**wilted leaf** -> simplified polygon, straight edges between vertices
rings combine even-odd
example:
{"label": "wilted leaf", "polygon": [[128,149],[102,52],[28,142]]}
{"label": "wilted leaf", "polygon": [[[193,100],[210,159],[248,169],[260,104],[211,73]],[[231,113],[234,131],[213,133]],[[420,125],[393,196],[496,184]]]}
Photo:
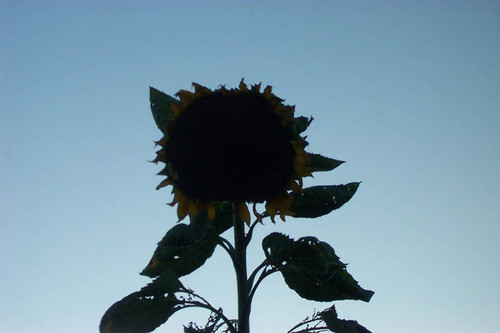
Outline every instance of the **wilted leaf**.
{"label": "wilted leaf", "polygon": [[159,326],[168,320],[171,315],[182,308],[183,302],[175,298],[173,293],[181,288],[182,285],[171,271],[165,273],[142,289],[125,297],[111,306],[102,317],[99,329],[101,333],[144,333],[153,331]]}
{"label": "wilted leaf", "polygon": [[150,105],[154,120],[157,126],[162,132],[164,134],[166,134],[166,126],[167,120],[171,114],[171,103],[179,103],[179,101],[172,97],[154,88],[150,87]]}
{"label": "wilted leaf", "polygon": [[293,217],[299,217],[314,218],[328,214],[332,211],[339,208],[352,198],[359,186],[360,182],[355,182],[343,185],[321,186],[316,186],[304,189],[299,193],[294,193],[292,202],[289,209],[294,213]]}
{"label": "wilted leaf", "polygon": [[140,294],[143,296],[154,296],[163,295],[169,293],[174,293],[184,288],[182,284],[178,279],[174,272],[169,270],[165,271],[158,277],[150,283],[141,289]]}
{"label": "wilted leaf", "polygon": [[304,298],[317,301],[331,301],[347,299],[369,301],[373,294],[371,290],[363,290],[345,268],[346,265],[342,263],[330,245],[313,237],[303,237],[295,241],[280,233],[273,233],[264,238],[262,243],[268,262],[281,272],[288,286]]}
{"label": "wilted leaf", "polygon": [[310,163],[308,166],[311,172],[326,171],[331,171],[345,162],[322,156],[322,155],[318,154],[308,153],[308,155]]}
{"label": "wilted leaf", "polygon": [[213,220],[209,219],[205,211],[200,211],[195,218],[191,218],[189,225],[185,224],[178,224],[168,231],[167,233],[159,243],[150,261],[141,274],[146,276],[153,277],[157,276],[166,270],[171,270],[179,277],[189,274],[203,265],[205,262],[213,253],[218,241],[218,235],[229,229],[232,225],[232,205],[229,203],[216,204],[215,216]]}
{"label": "wilted leaf", "polygon": [[332,307],[323,311],[319,314],[321,318],[325,323],[328,328],[333,332],[338,333],[371,333],[370,331],[361,325],[357,321],[349,320],[339,319],[335,310],[334,305]]}

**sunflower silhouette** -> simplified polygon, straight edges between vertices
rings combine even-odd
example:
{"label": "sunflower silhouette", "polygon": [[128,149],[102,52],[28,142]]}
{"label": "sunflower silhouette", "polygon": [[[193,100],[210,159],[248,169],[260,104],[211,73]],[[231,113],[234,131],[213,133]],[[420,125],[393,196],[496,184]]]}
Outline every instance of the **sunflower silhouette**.
{"label": "sunflower silhouette", "polygon": [[164,135],[160,141],[156,142],[161,147],[153,163],[162,162],[166,164],[164,175],[168,177],[158,185],[158,189],[172,184],[174,197],[170,205],[177,205],[177,214],[180,221],[188,215],[195,216],[204,209],[210,218],[215,217],[215,207],[222,202],[231,202],[235,204],[237,216],[248,224],[251,220],[247,204],[265,203],[266,211],[273,221],[277,213],[284,221],[284,216],[290,214],[288,210],[293,192],[299,192],[302,187],[302,178],[311,175],[308,165],[310,159],[304,149],[307,143],[295,126],[300,122],[294,115],[294,107],[283,104],[284,100],[273,94],[271,86],[266,86],[261,93],[260,83],[249,87],[242,80],[237,89],[228,89],[222,86],[215,90],[193,83],[194,91],[180,90],[176,95],[180,101],[171,104],[171,114],[166,121]]}

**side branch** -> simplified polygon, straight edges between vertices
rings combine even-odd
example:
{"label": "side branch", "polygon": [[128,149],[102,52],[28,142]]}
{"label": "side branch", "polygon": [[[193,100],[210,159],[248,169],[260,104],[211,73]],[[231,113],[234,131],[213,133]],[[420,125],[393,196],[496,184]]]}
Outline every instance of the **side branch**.
{"label": "side branch", "polygon": [[250,243],[253,233],[253,231],[255,227],[259,222],[259,219],[257,219],[257,220],[253,222],[249,228],[248,232],[245,238],[246,238],[245,241],[247,245]]}
{"label": "side branch", "polygon": [[[261,282],[268,276],[278,271],[278,269],[276,268],[271,268],[267,269],[266,267],[261,273],[258,279],[253,287],[250,292],[247,303],[250,304],[257,289]],[[258,270],[256,269],[257,270],[253,272],[255,272]]]}
{"label": "side branch", "polygon": [[231,243],[226,239],[220,236],[218,236],[218,245],[220,245],[229,255],[233,263],[233,265],[236,265],[236,253],[235,249]]}
{"label": "side branch", "polygon": [[269,265],[267,259],[265,259],[260,265],[256,267],[254,271],[252,272],[248,280],[248,283],[250,289],[251,287],[252,289],[255,278],[260,270],[263,268],[267,267]]}
{"label": "side branch", "polygon": [[[196,294],[191,290],[187,289],[181,290],[188,294],[189,298],[184,300],[184,304],[185,304],[184,308],[195,307],[207,309],[213,313],[218,315],[224,322],[227,325],[229,332],[234,333],[238,333],[238,332],[229,319],[223,314],[222,309],[217,309],[210,304],[206,299]],[[199,298],[201,302],[192,299],[191,297]]]}

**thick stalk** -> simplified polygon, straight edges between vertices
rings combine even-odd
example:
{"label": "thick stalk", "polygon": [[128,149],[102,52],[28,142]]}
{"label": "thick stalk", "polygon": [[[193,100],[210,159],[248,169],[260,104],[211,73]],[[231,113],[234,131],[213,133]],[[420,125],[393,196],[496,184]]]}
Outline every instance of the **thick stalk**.
{"label": "thick stalk", "polygon": [[250,292],[247,277],[246,251],[247,247],[247,242],[245,236],[244,222],[237,218],[236,206],[233,202],[233,221],[234,237],[236,257],[235,267],[237,280],[238,302],[238,333],[249,333],[249,325],[250,305],[248,301]]}

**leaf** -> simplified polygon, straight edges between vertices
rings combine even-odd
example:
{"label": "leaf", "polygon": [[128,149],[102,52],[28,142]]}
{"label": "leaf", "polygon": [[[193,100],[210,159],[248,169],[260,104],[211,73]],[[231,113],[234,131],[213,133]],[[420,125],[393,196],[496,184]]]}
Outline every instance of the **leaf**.
{"label": "leaf", "polygon": [[184,288],[182,284],[178,279],[174,272],[170,271],[171,270],[166,270],[158,277],[150,283],[141,289],[140,294],[143,296],[154,296],[163,295],[169,293],[174,293]]}
{"label": "leaf", "polygon": [[281,272],[288,286],[300,296],[306,299],[318,301],[331,301],[347,299],[369,301],[374,293],[369,290],[364,290],[345,269],[346,265],[342,263],[330,245],[313,237],[303,237],[295,241],[280,233],[273,233],[264,238],[262,245],[269,263]]}
{"label": "leaf", "polygon": [[180,277],[189,274],[203,265],[208,258],[212,255],[217,243],[217,235],[215,230],[199,224],[193,223],[189,225],[183,224],[179,224],[170,229],[159,243],[149,263],[140,274],[151,277],[159,276],[163,272],[167,270],[174,272],[177,277]]}
{"label": "leaf", "polygon": [[178,300],[173,293],[181,289],[182,285],[173,272],[166,272],[142,289],[127,296],[112,305],[105,313],[101,320],[99,328],[101,333],[144,333],[153,331],[159,326],[168,320],[171,315],[177,311],[183,308],[183,301]]}
{"label": "leaf", "polygon": [[181,308],[175,307],[178,303],[176,299],[172,297],[157,297],[149,298],[141,296],[137,293],[132,293],[114,304],[107,310],[102,319],[99,327],[100,333],[134,333],[151,332],[168,320],[171,315]]}
{"label": "leaf", "polygon": [[371,333],[370,331],[361,325],[357,321],[349,320],[339,319],[335,310],[334,306],[319,313],[320,317],[325,323],[328,329],[329,329],[333,332],[338,333]]}
{"label": "leaf", "polygon": [[294,193],[292,201],[289,210],[294,213],[293,217],[299,217],[314,218],[328,214],[332,211],[339,208],[349,201],[358,189],[360,182],[354,182],[343,185],[321,186],[316,186],[304,189],[299,193]]}
{"label": "leaf", "polygon": [[156,277],[166,270],[171,270],[179,277],[189,274],[203,265],[208,258],[211,257],[218,242],[218,236],[227,230],[232,226],[232,204],[227,202],[225,203],[216,204],[216,211],[214,219],[210,220],[204,210],[200,211],[195,218],[191,218],[189,225],[181,223],[171,228],[159,243],[149,263],[140,274],[151,277]]}
{"label": "leaf", "polygon": [[155,122],[157,126],[162,132],[165,136],[166,130],[167,119],[172,115],[171,106],[172,103],[176,104],[180,102],[172,97],[154,88],[150,87],[150,106],[153,116]]}
{"label": "leaf", "polygon": [[308,166],[311,172],[324,171],[330,171],[346,162],[325,157],[319,154],[308,153],[310,163]]}

